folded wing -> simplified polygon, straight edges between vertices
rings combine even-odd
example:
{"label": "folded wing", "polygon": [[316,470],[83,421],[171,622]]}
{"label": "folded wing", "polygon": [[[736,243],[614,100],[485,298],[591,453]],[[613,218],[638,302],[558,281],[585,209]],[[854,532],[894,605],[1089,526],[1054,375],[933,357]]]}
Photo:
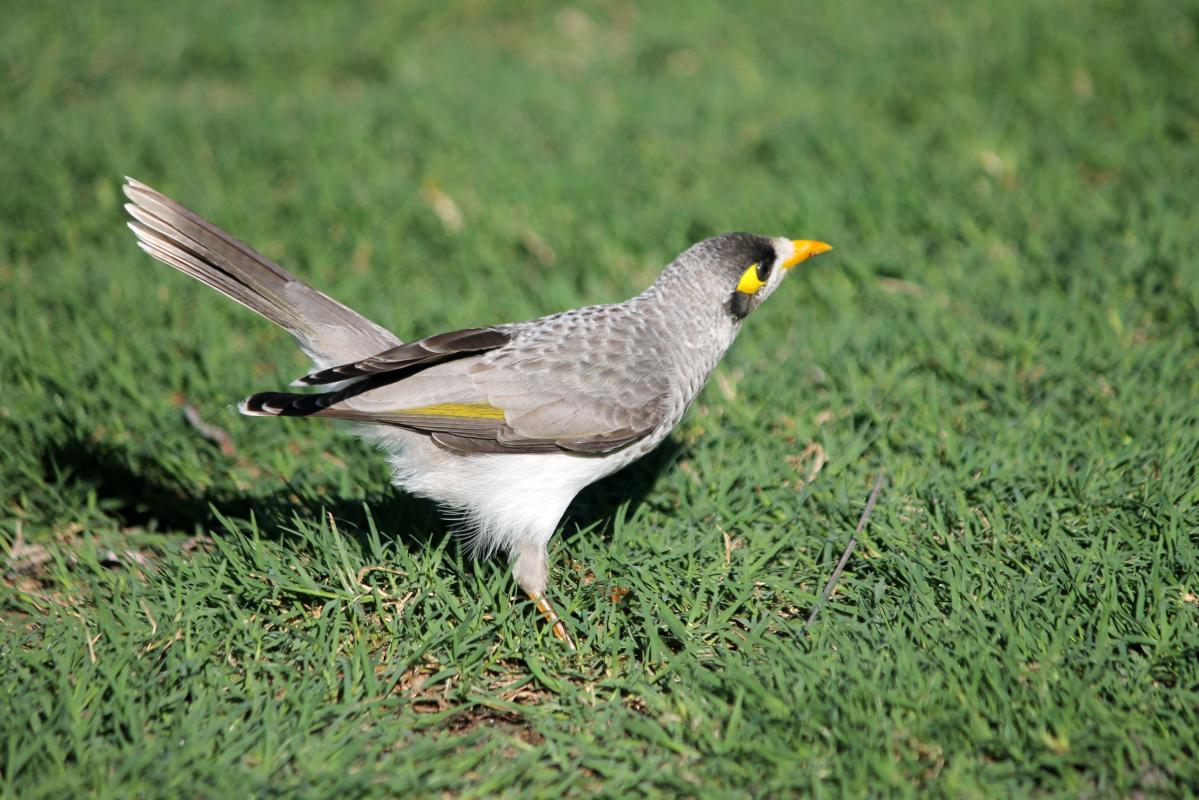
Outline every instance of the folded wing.
{"label": "folded wing", "polygon": [[278,416],[320,416],[401,427],[429,435],[440,446],[463,453],[571,452],[598,455],[619,450],[653,432],[667,417],[671,385],[659,357],[650,349],[633,346],[592,353],[588,341],[573,340],[568,331],[559,330],[550,342],[513,327],[458,330],[406,344],[367,359],[318,372],[300,380],[310,385],[352,380],[340,390],[321,394],[261,393],[244,401],[243,413]]}

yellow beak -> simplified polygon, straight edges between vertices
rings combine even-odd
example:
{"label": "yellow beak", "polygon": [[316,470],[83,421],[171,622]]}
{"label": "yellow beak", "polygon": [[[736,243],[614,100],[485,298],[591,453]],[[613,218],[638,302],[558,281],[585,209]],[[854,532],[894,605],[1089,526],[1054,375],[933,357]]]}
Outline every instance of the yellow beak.
{"label": "yellow beak", "polygon": [[793,240],[792,243],[794,248],[792,256],[782,263],[783,269],[790,269],[809,258],[829,251],[833,249],[831,245],[822,242],[811,240]]}

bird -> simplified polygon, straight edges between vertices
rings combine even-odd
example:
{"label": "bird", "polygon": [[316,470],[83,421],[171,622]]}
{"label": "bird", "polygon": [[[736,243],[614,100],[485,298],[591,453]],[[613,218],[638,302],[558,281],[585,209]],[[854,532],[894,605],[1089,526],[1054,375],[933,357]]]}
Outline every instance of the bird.
{"label": "bird", "polygon": [[735,232],[707,238],[682,251],[643,292],[623,302],[585,306],[526,321],[465,328],[407,341],[321,292],[207,220],[144,183],[126,177],[128,225],[144,252],[214,289],[286,330],[315,367],[291,385],[309,391],[259,392],[238,405],[243,415],[316,417],[347,420],[360,436],[379,447],[389,460],[393,483],[410,493],[433,500],[453,519],[469,553],[483,557],[499,552],[508,557],[513,578],[543,616],[554,635],[574,651],[574,641],[547,594],[549,580],[548,545],[571,500],[584,488],[651,452],[675,428],[748,318],[779,286],[795,266],[833,248],[824,242]]}

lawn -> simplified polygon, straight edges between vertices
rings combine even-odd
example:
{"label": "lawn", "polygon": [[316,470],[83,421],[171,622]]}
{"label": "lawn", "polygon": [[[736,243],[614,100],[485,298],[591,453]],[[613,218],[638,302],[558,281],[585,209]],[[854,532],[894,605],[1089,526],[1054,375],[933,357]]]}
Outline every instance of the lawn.
{"label": "lawn", "polygon": [[[0,795],[10,797],[449,796],[1180,796],[1199,792],[1199,9],[1195,2],[870,3],[583,4],[462,2],[444,4],[28,3],[7,7],[0,35],[0,540],[5,560],[0,600]],[[157,186],[406,339],[632,296],[690,242],[733,229],[831,241],[836,251],[802,266],[752,319],[683,423],[657,453],[581,495],[552,544],[554,598],[581,644],[574,655],[554,640],[498,561],[473,562],[458,549],[433,507],[389,487],[384,460],[332,423],[239,417],[233,405],[250,392],[282,389],[307,366],[284,332],[139,252],[124,225],[119,184],[126,173]],[[802,626],[882,470],[888,483],[833,598],[809,630]]]}

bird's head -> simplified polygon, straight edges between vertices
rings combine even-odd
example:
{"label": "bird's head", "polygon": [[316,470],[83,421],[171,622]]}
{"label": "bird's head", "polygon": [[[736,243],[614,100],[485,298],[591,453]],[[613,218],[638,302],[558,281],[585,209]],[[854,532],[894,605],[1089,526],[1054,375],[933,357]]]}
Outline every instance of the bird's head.
{"label": "bird's head", "polygon": [[680,261],[690,262],[690,269],[704,272],[704,283],[717,286],[717,293],[727,313],[739,322],[755,309],[776,289],[792,268],[811,257],[832,250],[831,246],[822,242],[809,240],[791,240],[780,237],[768,237],[746,233],[730,233],[705,240],[695,245],[680,257]]}

